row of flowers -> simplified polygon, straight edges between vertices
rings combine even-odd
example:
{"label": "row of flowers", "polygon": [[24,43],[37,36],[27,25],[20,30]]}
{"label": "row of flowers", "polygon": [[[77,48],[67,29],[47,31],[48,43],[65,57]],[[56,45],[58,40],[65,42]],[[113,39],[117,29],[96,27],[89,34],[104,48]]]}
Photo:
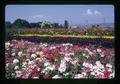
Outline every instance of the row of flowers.
{"label": "row of flowers", "polygon": [[93,44],[106,47],[114,47],[114,39],[104,38],[83,38],[69,37],[48,37],[34,36],[15,36],[11,37],[7,36],[6,40],[8,40],[6,41],[14,39],[21,40],[22,39],[27,40],[33,42],[37,42],[37,43],[41,42],[52,43],[66,43],[79,44],[79,43],[83,45],[86,44]]}
{"label": "row of flowers", "polygon": [[62,79],[66,78],[79,79],[86,79],[90,78],[95,79],[114,78],[115,74],[114,59],[114,48],[107,48],[94,45],[82,45],[78,44],[62,43],[58,44],[54,43],[55,44],[42,43],[38,43],[21,40],[20,41],[16,40],[11,40],[13,41],[7,41],[5,44],[5,57],[6,67],[5,65],[6,73],[6,78],[11,79],[11,78],[20,79],[29,79],[27,78],[34,79]]}
{"label": "row of flowers", "polygon": [[58,35],[60,34],[55,35],[51,35],[43,34],[45,35],[37,34],[17,34],[13,36],[24,36],[22,37],[29,36],[33,36],[46,37],[70,37],[83,38],[103,38],[114,39],[114,36],[95,36],[81,35]]}
{"label": "row of flowers", "polygon": [[96,36],[103,35],[104,36],[105,35],[110,36],[114,36],[114,30],[113,29],[105,28],[96,29],[92,28],[84,29],[86,28],[82,29],[84,28],[72,28],[74,29],[70,28],[66,29],[64,28],[52,29],[48,28],[50,29],[6,29],[6,33],[9,34],[29,34],[27,33],[32,34],[40,34],[45,35],[43,34],[50,35],[89,35],[87,36],[91,35],[95,36],[98,35]]}

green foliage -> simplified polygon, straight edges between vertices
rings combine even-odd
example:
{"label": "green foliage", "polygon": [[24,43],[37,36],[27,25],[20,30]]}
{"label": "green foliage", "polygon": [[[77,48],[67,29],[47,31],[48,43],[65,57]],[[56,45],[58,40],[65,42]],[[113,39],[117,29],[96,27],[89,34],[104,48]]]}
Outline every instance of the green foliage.
{"label": "green foliage", "polygon": [[5,24],[6,29],[7,28],[11,28],[12,27],[12,23],[10,21],[6,21]]}
{"label": "green foliage", "polygon": [[30,28],[30,25],[28,21],[22,19],[18,19],[14,21],[12,25],[12,27],[19,28]]}
{"label": "green foliage", "polygon": [[40,24],[41,23],[30,23],[31,28],[40,27],[41,27]]}

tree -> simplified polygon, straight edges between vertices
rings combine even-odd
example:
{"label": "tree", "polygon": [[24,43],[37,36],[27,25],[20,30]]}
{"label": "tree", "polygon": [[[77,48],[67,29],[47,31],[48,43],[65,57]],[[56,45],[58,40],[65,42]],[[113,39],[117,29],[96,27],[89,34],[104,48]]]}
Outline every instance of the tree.
{"label": "tree", "polygon": [[18,28],[30,28],[30,25],[28,21],[22,19],[18,19],[13,22],[13,27]]}
{"label": "tree", "polygon": [[52,26],[54,28],[58,28],[59,26],[59,24],[57,23],[53,23]]}
{"label": "tree", "polygon": [[67,28],[68,28],[69,24],[68,26],[68,21],[66,19],[64,22],[64,27]]}
{"label": "tree", "polygon": [[5,24],[6,29],[7,28],[11,28],[12,27],[12,23],[10,21],[6,21]]}

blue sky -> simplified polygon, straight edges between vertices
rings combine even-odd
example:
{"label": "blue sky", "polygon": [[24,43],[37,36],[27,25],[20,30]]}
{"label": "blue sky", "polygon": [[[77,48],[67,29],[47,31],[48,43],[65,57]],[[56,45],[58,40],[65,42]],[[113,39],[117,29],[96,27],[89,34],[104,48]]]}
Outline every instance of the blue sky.
{"label": "blue sky", "polygon": [[114,22],[114,6],[110,5],[7,5],[5,9],[5,21],[9,21],[13,22],[18,18],[24,19],[30,22],[47,21],[62,23],[64,23],[64,20],[68,20],[69,24],[71,25],[86,24],[103,23],[105,22],[108,23]]}

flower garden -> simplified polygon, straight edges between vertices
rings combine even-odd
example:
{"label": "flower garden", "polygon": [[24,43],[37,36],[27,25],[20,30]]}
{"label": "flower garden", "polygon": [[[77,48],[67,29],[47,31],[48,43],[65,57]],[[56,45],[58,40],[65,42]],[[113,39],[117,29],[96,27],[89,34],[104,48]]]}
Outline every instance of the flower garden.
{"label": "flower garden", "polygon": [[[114,61],[115,57],[114,42],[114,34],[113,30],[108,29],[100,30],[89,30],[87,29],[83,31],[84,30],[72,29],[43,29],[25,29],[21,30],[12,30],[6,31],[5,53],[5,59],[6,67],[5,65],[6,73],[6,78],[9,79],[106,79],[104,78],[110,79],[115,77],[115,66]],[[102,36],[100,36],[100,35],[102,31]]]}

